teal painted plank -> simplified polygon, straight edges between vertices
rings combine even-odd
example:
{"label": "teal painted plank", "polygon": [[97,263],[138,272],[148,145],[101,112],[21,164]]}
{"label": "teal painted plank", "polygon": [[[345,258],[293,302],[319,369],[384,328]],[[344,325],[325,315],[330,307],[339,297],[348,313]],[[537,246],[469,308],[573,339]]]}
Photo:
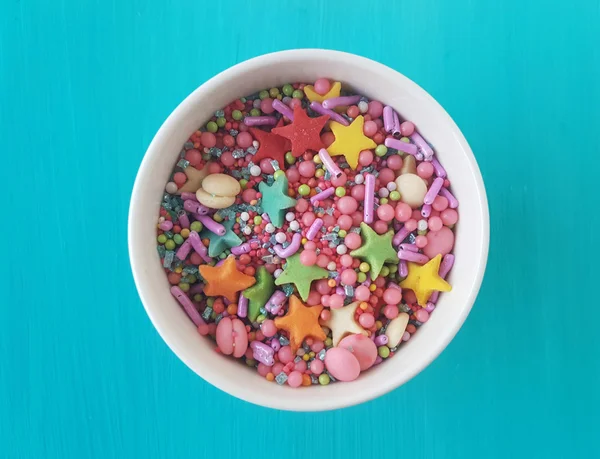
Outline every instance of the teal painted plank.
{"label": "teal painted plank", "polygon": [[[600,9],[597,1],[583,0],[570,5],[553,0],[486,2],[428,0],[408,2],[296,1],[217,2],[138,0],[128,2],[5,0],[0,3],[0,157],[8,162],[1,170],[6,208],[2,228],[5,260],[0,271],[0,458],[248,457],[252,448],[267,442],[270,453],[302,458],[306,447],[324,457],[408,456],[421,458],[594,457],[600,452],[597,338],[596,323],[600,317],[591,287],[597,274],[599,216],[585,196],[595,196],[595,183],[588,176],[600,166],[597,130],[599,125]],[[487,274],[476,307],[453,343],[426,371],[402,388],[363,406],[322,414],[281,413],[248,405],[215,390],[189,371],[164,345],[145,315],[132,282],[127,258],[126,223],[129,195],[139,163],[152,136],[170,111],[194,88],[228,66],[263,53],[295,47],[325,47],[362,54],[396,68],[428,90],[454,117],[476,153],[487,187],[491,213],[492,240]]]}

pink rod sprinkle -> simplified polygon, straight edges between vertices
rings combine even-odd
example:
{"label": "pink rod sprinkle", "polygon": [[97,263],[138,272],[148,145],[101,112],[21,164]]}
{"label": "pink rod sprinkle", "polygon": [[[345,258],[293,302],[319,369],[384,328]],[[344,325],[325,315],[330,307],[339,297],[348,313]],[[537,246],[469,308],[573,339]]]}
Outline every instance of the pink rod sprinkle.
{"label": "pink rod sprinkle", "polygon": [[391,134],[392,131],[394,126],[393,125],[394,119],[393,121],[393,116],[394,112],[391,106],[385,106],[383,110],[384,129],[387,133]]}
{"label": "pink rod sprinkle", "polygon": [[226,231],[225,227],[212,219],[212,218],[206,215],[197,215],[197,219],[210,231],[217,235],[221,236],[225,235]]}
{"label": "pink rod sprinkle", "polygon": [[250,346],[253,351],[253,358],[258,361],[268,366],[272,366],[274,363],[274,350],[272,347],[257,340],[255,340],[250,343]]}
{"label": "pink rod sprinkle", "polygon": [[277,255],[281,258],[287,258],[294,254],[299,250],[302,237],[300,233],[295,233],[289,246],[284,249],[281,245],[277,244],[273,248]]}
{"label": "pink rod sprinkle", "polygon": [[402,260],[423,264],[428,263],[429,259],[426,255],[406,250],[399,250],[398,257]]}
{"label": "pink rod sprinkle", "polygon": [[395,137],[399,137],[401,136],[400,127],[400,123],[398,114],[394,111],[393,118],[393,124],[392,135]]}
{"label": "pink rod sprinkle", "polygon": [[374,175],[369,173],[365,177],[365,190],[364,207],[364,211],[363,218],[364,222],[369,224],[373,222],[374,215],[374,202],[375,182],[376,180]]}
{"label": "pink rod sprinkle", "polygon": [[290,120],[293,121],[294,117],[293,114],[293,110],[286,105],[281,101],[277,99],[274,99],[272,103],[272,108],[286,117]]}
{"label": "pink rod sprinkle", "polygon": [[330,119],[339,123],[345,126],[349,126],[349,122],[342,116],[336,112],[325,108],[319,103],[313,100],[310,105],[311,109],[319,114],[329,116]]}
{"label": "pink rod sprinkle", "polygon": [[411,232],[405,227],[407,226],[403,226],[395,235],[392,241],[393,245],[396,246],[400,245],[406,238]]}
{"label": "pink rod sprinkle", "polygon": [[438,161],[436,157],[433,157],[431,160],[432,165],[433,165],[436,176],[443,178],[447,177],[447,173],[446,171],[439,161]]}
{"label": "pink rod sprinkle", "polygon": [[208,256],[208,250],[202,243],[199,234],[195,231],[191,231],[188,237],[188,239],[191,243],[194,250],[204,261],[208,263],[212,261],[211,257]]}
{"label": "pink rod sprinkle", "polygon": [[432,206],[428,204],[424,204],[422,207],[421,214],[424,218],[428,218],[431,214],[432,208]]}
{"label": "pink rod sprinkle", "polygon": [[319,156],[324,165],[327,170],[333,177],[338,178],[342,175],[342,171],[333,160],[325,148],[319,150]]}
{"label": "pink rod sprinkle", "polygon": [[207,325],[205,321],[202,318],[200,314],[196,309],[194,305],[187,295],[177,286],[173,286],[170,290],[172,295],[173,295],[184,309],[188,316],[197,327],[206,327],[206,332],[208,332]]}
{"label": "pink rod sprinkle", "polygon": [[450,208],[454,209],[458,207],[459,203],[457,199],[450,192],[447,188],[442,188],[439,193],[442,196],[448,199],[449,205]]}
{"label": "pink rod sprinkle", "polygon": [[238,301],[238,307],[237,314],[240,318],[244,318],[247,317],[248,306],[249,300],[242,294],[240,294]]}
{"label": "pink rod sprinkle", "polygon": [[196,195],[195,193],[187,192],[182,192],[181,195],[182,200],[187,201],[185,200],[190,200],[197,201]]}
{"label": "pink rod sprinkle", "polygon": [[272,295],[267,302],[265,306],[265,309],[273,314],[277,314],[281,310],[286,299],[287,298],[284,292],[280,290],[276,290]]}
{"label": "pink rod sprinkle", "polygon": [[262,213],[261,215],[262,219],[268,223],[272,222],[271,221],[267,213]]}
{"label": "pink rod sprinkle", "polygon": [[383,144],[387,147],[392,148],[402,152],[407,153],[415,157],[418,151],[416,144],[407,143],[397,139],[391,138],[386,138]]}
{"label": "pink rod sprinkle", "polygon": [[184,261],[186,259],[190,252],[192,248],[191,242],[188,237],[183,243],[177,251],[176,253],[176,257],[180,260]]}
{"label": "pink rod sprinkle", "polygon": [[406,261],[402,260],[400,260],[399,267],[399,273],[401,277],[407,277],[408,273],[408,267]]}
{"label": "pink rod sprinkle", "polygon": [[306,234],[306,238],[309,240],[313,240],[315,236],[316,236],[323,225],[324,223],[322,219],[320,218],[316,218],[311,225],[308,230]]}
{"label": "pink rod sprinkle", "polygon": [[400,244],[400,249],[402,250],[414,252],[418,252],[419,250],[419,249],[415,244],[403,243],[404,244]]}
{"label": "pink rod sprinkle", "polygon": [[310,198],[310,202],[314,205],[316,202],[324,200],[331,196],[335,193],[335,189],[334,187],[330,187],[326,189],[315,195]]}
{"label": "pink rod sprinkle", "polygon": [[189,228],[190,224],[188,216],[184,211],[180,211],[179,215],[178,216],[179,225],[183,228]]}
{"label": "pink rod sprinkle", "polygon": [[426,161],[431,161],[433,157],[433,151],[427,142],[423,138],[420,134],[415,131],[410,137],[413,142],[417,145],[423,154]]}
{"label": "pink rod sprinkle", "polygon": [[173,224],[172,221],[168,220],[166,220],[159,224],[159,228],[164,231],[169,231],[173,228]]}
{"label": "pink rod sprinkle", "polygon": [[231,247],[231,253],[236,256],[249,253],[252,249],[250,244],[251,243],[247,242],[235,247]]}
{"label": "pink rod sprinkle", "polygon": [[[453,254],[446,254],[443,258],[438,273],[444,280],[453,266],[455,259]],[[434,291],[430,297],[429,302],[435,305],[439,297],[440,291]]]}
{"label": "pink rod sprinkle", "polygon": [[272,116],[248,116],[250,117],[245,117],[243,122],[247,126],[263,126],[268,125],[273,126],[277,124],[277,118]]}
{"label": "pink rod sprinkle", "polygon": [[361,96],[358,95],[354,96],[344,96],[332,98],[323,101],[322,106],[327,109],[333,109],[339,106],[343,106],[356,104],[361,100]]}
{"label": "pink rod sprinkle", "polygon": [[439,193],[444,183],[444,179],[438,176],[432,183],[424,198],[424,204],[429,205],[433,204],[434,200]]}

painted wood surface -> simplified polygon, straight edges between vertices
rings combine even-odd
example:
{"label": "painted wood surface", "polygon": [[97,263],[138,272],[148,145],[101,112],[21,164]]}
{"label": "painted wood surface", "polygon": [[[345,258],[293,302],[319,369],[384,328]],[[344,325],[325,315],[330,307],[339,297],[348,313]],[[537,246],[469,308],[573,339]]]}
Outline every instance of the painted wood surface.
{"label": "painted wood surface", "polygon": [[[254,456],[339,458],[346,457],[483,458],[525,457],[530,458],[597,457],[600,453],[600,365],[597,324],[600,319],[597,296],[599,218],[596,174],[600,166],[598,140],[600,93],[600,5],[597,0],[559,1],[319,1],[65,0],[1,0],[0,5],[0,149],[4,212],[0,226],[3,261],[0,270],[0,458],[244,458]],[[424,372],[403,387],[375,401],[354,408],[322,414],[283,413],[255,407],[225,395],[195,376],[168,350],[148,320],[134,288],[127,257],[126,222],[129,195],[139,163],[153,135],[170,111],[194,88],[228,66],[263,53],[295,47],[324,47],[353,52],[381,61],[414,79],[442,103],[460,126],[477,156],[487,187],[491,213],[492,240],[487,274],[478,300],[466,324],[447,350]]]}

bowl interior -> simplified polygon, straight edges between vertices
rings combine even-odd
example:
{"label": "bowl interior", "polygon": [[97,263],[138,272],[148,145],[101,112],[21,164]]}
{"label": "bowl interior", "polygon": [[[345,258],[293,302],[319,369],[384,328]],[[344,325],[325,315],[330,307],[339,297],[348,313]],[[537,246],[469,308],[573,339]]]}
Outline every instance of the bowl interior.
{"label": "bowl interior", "polygon": [[[165,122],[153,140],[144,158],[137,177],[131,201],[129,224],[129,245],[132,268],[139,293],[149,316],[162,337],[179,358],[205,380],[236,397],[261,405],[288,410],[320,410],[337,408],[354,404],[376,397],[402,384],[420,371],[440,353],[459,329],[469,312],[479,289],[486,263],[489,238],[489,220],[486,197],[480,173],[469,146],[457,126],[439,104],[417,85],[392,69],[364,58],[340,52],[321,50],[295,50],[266,55],[239,64],[214,77],[187,97]],[[205,122],[213,113],[235,98],[250,94],[266,87],[278,86],[290,82],[312,82],[321,76],[340,81],[360,93],[394,107],[405,118],[414,121],[420,132],[432,145],[452,181],[453,190],[460,202],[460,223],[457,228],[455,248],[456,262],[448,279],[453,287],[453,291],[441,295],[438,306],[430,319],[392,359],[364,373],[355,382],[296,390],[268,382],[240,363],[217,354],[211,341],[199,335],[191,322],[169,292],[169,285],[160,264],[156,248],[156,218],[166,182],[179,152],[190,134]]]}

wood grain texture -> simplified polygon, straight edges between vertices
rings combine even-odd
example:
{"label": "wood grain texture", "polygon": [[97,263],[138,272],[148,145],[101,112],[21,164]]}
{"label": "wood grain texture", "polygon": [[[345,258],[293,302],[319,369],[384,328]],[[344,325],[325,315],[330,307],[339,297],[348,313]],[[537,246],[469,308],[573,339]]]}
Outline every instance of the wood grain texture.
{"label": "wood grain texture", "polygon": [[[599,144],[600,6],[597,0],[476,2],[470,0],[376,1],[306,0],[202,2],[187,0],[76,1],[2,0],[0,7],[0,151],[5,210],[1,226],[4,260],[0,269],[0,458],[246,458],[255,446],[268,443],[267,453],[288,458],[304,457],[306,448],[322,457],[506,458],[596,457],[600,454],[599,413],[598,301],[593,291],[598,270],[598,211],[595,174],[600,166]],[[283,413],[255,407],[223,394],[194,375],[168,349],[148,321],[133,284],[127,257],[126,224],[129,196],[138,165],[151,138],[170,111],[194,88],[226,67],[259,54],[295,47],[324,47],[359,53],[394,67],[427,89],[454,117],[476,153],[487,187],[491,214],[492,238],[487,275],[473,312],[452,344],[426,371],[400,389],[363,406],[322,414]]]}

